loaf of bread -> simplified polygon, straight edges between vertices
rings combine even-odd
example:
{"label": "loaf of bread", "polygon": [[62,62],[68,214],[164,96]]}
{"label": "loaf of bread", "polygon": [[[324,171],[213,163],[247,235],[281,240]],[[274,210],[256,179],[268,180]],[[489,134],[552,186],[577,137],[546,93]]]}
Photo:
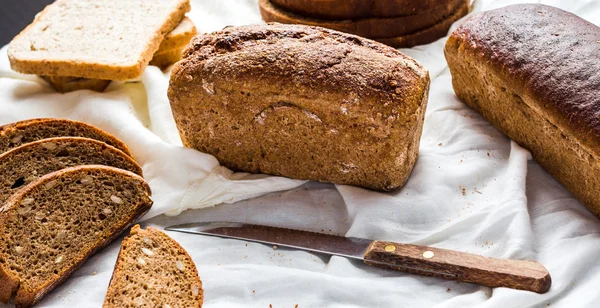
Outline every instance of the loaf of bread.
{"label": "loaf of bread", "polygon": [[444,5],[418,14],[405,16],[385,18],[370,18],[347,20],[328,20],[306,17],[283,9],[273,4],[271,0],[259,0],[259,5],[262,17],[267,22],[277,22],[289,24],[300,24],[323,27],[373,39],[394,37],[408,35],[437,24],[450,16],[460,8],[469,4],[469,0],[447,0]]}
{"label": "loaf of bread", "polygon": [[132,228],[129,236],[123,241],[103,306],[105,308],[127,308],[146,307],[169,308],[183,307],[188,308],[201,308],[203,303],[203,293],[202,284],[195,265],[192,259],[181,245],[164,233],[157,229],[148,227],[145,231],[137,225]]}
{"label": "loaf of bread", "polygon": [[458,97],[479,112],[497,128],[519,144],[530,150],[536,160],[596,215],[600,215],[600,115],[600,28],[572,14],[553,7],[536,4],[521,4],[485,12],[473,16],[452,34],[446,44],[445,53],[452,76],[453,87]]}
{"label": "loaf of bread", "polygon": [[189,0],[165,0],[157,1],[135,0],[57,0],[38,14],[33,22],[11,41],[8,48],[8,55],[12,69],[21,73],[45,76],[68,76],[107,80],[126,80],[135,79],[139,77],[158,49],[166,34],[176,28],[190,8]]}
{"label": "loaf of bread", "polygon": [[0,153],[3,153],[11,149],[27,143],[43,139],[58,137],[84,137],[101,141],[118,149],[130,156],[131,154],[128,148],[122,141],[102,130],[83,122],[65,119],[41,118],[43,119],[31,119],[5,125],[0,127]]}
{"label": "loaf of bread", "polygon": [[448,4],[448,0],[272,0],[274,4],[279,6],[288,11],[302,15],[324,19],[344,20],[345,19],[357,19],[373,17],[395,17],[419,14],[430,10],[441,9]]}
{"label": "loaf of bread", "polygon": [[130,172],[106,166],[79,166],[51,173],[31,183],[12,196],[0,209],[0,302],[6,303],[13,297],[17,307],[31,307],[46,294],[65,280],[93,254],[113,240],[123,231],[150,209],[152,204],[149,185],[140,177]]}
{"label": "loaf of bread", "polygon": [[60,137],[41,140],[25,144],[0,155],[0,191],[0,206],[14,193],[31,182],[47,174],[63,169],[80,165],[104,165],[126,170],[142,176],[142,169],[131,157],[119,150],[102,142],[92,139],[77,137]]}
{"label": "loaf of bread", "polygon": [[429,89],[429,74],[419,63],[391,47],[360,37],[318,27],[295,25],[271,24],[226,28],[222,31],[195,37],[184,51],[183,59],[175,65],[171,77],[168,93],[176,123],[185,146],[214,155],[224,166],[236,170],[352,185],[379,190],[393,190],[402,186],[408,178],[416,161]]}

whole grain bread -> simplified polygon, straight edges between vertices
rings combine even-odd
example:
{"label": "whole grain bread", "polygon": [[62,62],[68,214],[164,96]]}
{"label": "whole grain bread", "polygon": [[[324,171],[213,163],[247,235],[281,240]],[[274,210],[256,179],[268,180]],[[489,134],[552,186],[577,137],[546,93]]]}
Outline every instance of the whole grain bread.
{"label": "whole grain bread", "polygon": [[[150,62],[150,64],[164,69],[178,61],[181,57],[181,53],[184,48],[191,39],[197,32],[195,25],[189,18],[185,17],[179,25],[172,31],[166,35],[159,48]],[[93,79],[77,77],[59,76],[42,76],[49,84],[59,92],[63,93],[81,90],[90,90],[98,92],[103,92],[111,82],[110,80]]]}
{"label": "whole grain bread", "polygon": [[356,19],[379,17],[395,17],[420,14],[425,12],[444,8],[448,2],[447,0],[317,0],[272,0],[273,3],[288,11],[301,15],[323,19],[335,20]]}
{"label": "whole grain bread", "polygon": [[157,1],[135,0],[57,0],[42,11],[29,26],[13,39],[8,48],[8,56],[13,70],[21,73],[45,76],[67,76],[109,80],[128,80],[138,78],[149,62],[167,33],[171,32],[181,21],[190,8],[189,0],[167,0]]}
{"label": "whole grain bread", "polygon": [[276,22],[290,24],[300,24],[323,27],[374,39],[404,36],[416,32],[420,30],[429,28],[447,19],[457,11],[461,7],[469,6],[469,0],[451,0],[445,1],[445,5],[436,7],[435,9],[423,12],[415,15],[387,18],[372,18],[336,21],[312,18],[299,15],[272,4],[272,0],[259,0],[259,5],[262,17],[267,22]]}
{"label": "whole grain bread", "polygon": [[402,186],[406,181],[416,161],[429,88],[429,76],[427,70],[414,60],[392,48],[367,39],[323,28],[298,25],[274,24],[226,28],[222,31],[195,37],[184,51],[183,59],[174,65],[168,93],[176,123],[185,146],[214,155],[224,166],[236,170],[353,185],[380,190],[392,190]]}
{"label": "whole grain bread", "polygon": [[2,177],[0,181],[0,206],[14,193],[31,182],[49,173],[70,167],[81,165],[104,165],[126,170],[142,176],[142,169],[131,157],[119,150],[102,142],[92,139],[77,137],[60,137],[56,138],[44,139],[22,145],[0,155],[0,173]]}
{"label": "whole grain bread", "polygon": [[387,45],[397,48],[408,48],[419,45],[428,44],[433,42],[447,35],[452,25],[461,18],[467,15],[470,9],[469,1],[465,1],[462,5],[449,16],[438,23],[430,27],[411,34],[396,37],[384,38],[377,38],[376,40]]}
{"label": "whole grain bread", "polygon": [[16,307],[30,307],[40,300],[44,295],[64,281],[94,253],[115,239],[118,235],[150,209],[152,204],[149,185],[140,177],[128,171],[105,166],[79,166],[51,173],[31,183],[15,194],[0,208],[0,301],[5,303],[14,297]]}
{"label": "whole grain bread", "polygon": [[470,18],[451,35],[445,47],[446,58],[451,71],[454,90],[460,99],[479,112],[496,127],[512,139],[529,150],[537,161],[594,213],[600,215],[600,137],[600,28],[572,14],[553,7],[536,4],[522,4],[480,13]]}
{"label": "whole grain bread", "polygon": [[26,120],[2,126],[0,126],[0,153],[4,152],[27,143],[43,139],[58,137],[84,137],[101,141],[118,149],[130,156],[132,156],[128,148],[122,141],[102,130],[98,128],[83,122],[65,119],[43,118],[37,119]]}
{"label": "whole grain bread", "polygon": [[123,241],[103,307],[108,308],[147,307],[174,308],[178,307],[193,308],[201,308],[203,301],[203,294],[202,283],[199,277],[195,264],[184,248],[166,234],[154,228],[148,227],[145,231],[137,225],[132,228],[129,236]]}

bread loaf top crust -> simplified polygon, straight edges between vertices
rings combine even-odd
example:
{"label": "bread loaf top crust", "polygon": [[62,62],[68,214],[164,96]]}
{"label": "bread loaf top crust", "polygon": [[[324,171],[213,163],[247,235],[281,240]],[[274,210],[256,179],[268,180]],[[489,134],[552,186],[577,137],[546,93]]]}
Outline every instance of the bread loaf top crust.
{"label": "bread loaf top crust", "polygon": [[[186,87],[193,87],[194,77],[207,76],[213,79],[260,80],[266,81],[265,87],[273,86],[272,90],[283,93],[286,89],[274,88],[284,80],[293,80],[295,88],[304,88],[310,91],[335,98],[345,96],[349,106],[359,100],[379,110],[383,117],[391,116],[395,119],[405,116],[407,121],[421,105],[423,94],[429,83],[428,71],[413,59],[390,47],[361,37],[319,27],[270,23],[266,25],[256,25],[237,27],[228,27],[221,31],[195,37],[183,52],[183,59],[176,64],[172,73],[170,95],[183,96],[192,93]],[[179,90],[174,92],[175,83]],[[402,109],[402,115],[397,114]]]}
{"label": "bread loaf top crust", "polygon": [[600,156],[600,28],[572,14],[553,7],[535,4],[524,4],[511,6],[474,15],[450,35],[445,51],[452,49],[473,54],[494,69],[511,87],[514,94],[529,96],[539,104],[530,107],[547,118],[550,122],[577,139],[579,143]]}

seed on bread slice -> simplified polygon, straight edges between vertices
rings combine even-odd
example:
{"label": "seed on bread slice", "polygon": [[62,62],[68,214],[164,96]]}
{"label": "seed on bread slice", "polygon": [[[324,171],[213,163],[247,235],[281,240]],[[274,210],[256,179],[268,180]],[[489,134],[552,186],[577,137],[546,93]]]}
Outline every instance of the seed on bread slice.
{"label": "seed on bread slice", "polygon": [[31,183],[9,198],[0,209],[0,301],[5,303],[14,297],[16,307],[29,307],[36,303],[46,294],[65,280],[94,253],[114,240],[118,235],[149,210],[152,204],[150,188],[143,178],[131,172],[107,166],[78,166],[51,173]]}
{"label": "seed on bread slice", "polygon": [[[39,140],[19,146],[0,155],[0,191],[0,205],[14,193],[36,179],[46,174],[70,167],[81,165],[104,165],[126,170],[142,176],[142,169],[132,158],[121,151],[103,142],[92,139],[79,137],[59,137]],[[54,184],[52,182],[46,185]]]}
{"label": "seed on bread slice", "polygon": [[2,153],[26,143],[54,137],[83,137],[98,140],[108,144],[122,151],[128,155],[132,156],[127,146],[117,138],[98,128],[83,122],[64,119],[42,118],[36,119],[26,120],[2,126],[0,126],[0,153]]}
{"label": "seed on bread slice", "polygon": [[103,308],[140,307],[150,307],[169,308],[184,307],[189,308],[202,306],[203,300],[203,294],[202,283],[200,279],[194,262],[184,249],[174,240],[164,233],[154,228],[148,227],[145,231],[137,225],[132,228],[129,236],[123,241],[104,304]]}

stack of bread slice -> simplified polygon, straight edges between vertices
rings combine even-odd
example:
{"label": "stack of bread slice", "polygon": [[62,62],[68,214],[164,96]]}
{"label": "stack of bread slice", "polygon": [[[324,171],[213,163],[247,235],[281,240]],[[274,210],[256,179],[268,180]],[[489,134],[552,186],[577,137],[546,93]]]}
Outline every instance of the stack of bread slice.
{"label": "stack of bread slice", "polygon": [[59,119],[38,119],[20,122],[0,127],[0,172],[2,176],[0,183],[0,302],[6,303],[13,298],[17,307],[29,307],[39,301],[43,296],[66,279],[94,253],[111,242],[152,207],[150,187],[142,177],[142,169],[134,160],[126,146],[115,137],[95,127],[81,122]]}
{"label": "stack of bread slice", "polygon": [[8,54],[12,69],[20,73],[40,75],[60,92],[65,92],[83,89],[102,91],[114,80],[126,81],[139,79],[148,63],[164,68],[179,60],[184,47],[197,32],[193,22],[184,16],[190,9],[189,0],[57,0],[38,14],[32,23],[13,39],[9,45]]}
{"label": "stack of bread slice", "polygon": [[325,1],[303,0],[259,0],[261,15],[265,21],[293,24],[301,24],[324,27],[373,39],[397,48],[405,48],[430,43],[446,35],[452,24],[469,12],[470,0],[329,0]]}

